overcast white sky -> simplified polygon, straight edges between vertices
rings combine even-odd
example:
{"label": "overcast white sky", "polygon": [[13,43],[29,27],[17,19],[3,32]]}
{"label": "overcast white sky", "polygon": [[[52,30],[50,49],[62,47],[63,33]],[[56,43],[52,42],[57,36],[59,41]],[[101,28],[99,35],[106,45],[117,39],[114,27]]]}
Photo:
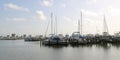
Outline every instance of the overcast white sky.
{"label": "overcast white sky", "polygon": [[[58,33],[65,34],[70,34],[75,31],[77,31],[77,20],[81,18],[80,15],[80,11],[83,11],[83,33],[86,34],[91,34],[100,33],[100,35],[103,31],[103,16],[105,13],[107,23],[108,25],[109,33],[112,34],[115,32],[116,32],[120,31],[120,0],[1,0],[0,3],[0,35],[11,34],[11,33],[24,34],[32,34],[37,35],[44,34],[47,26],[48,20],[49,22],[51,12],[53,12],[58,18]],[[48,34],[50,33],[49,31]],[[50,29],[49,30],[50,32]]]}

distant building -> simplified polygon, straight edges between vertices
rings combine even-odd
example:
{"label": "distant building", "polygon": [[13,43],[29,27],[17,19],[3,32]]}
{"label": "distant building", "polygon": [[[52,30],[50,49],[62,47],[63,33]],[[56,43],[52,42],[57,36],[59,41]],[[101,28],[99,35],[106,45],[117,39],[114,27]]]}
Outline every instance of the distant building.
{"label": "distant building", "polygon": [[0,36],[0,39],[4,38],[2,37],[4,36]]}
{"label": "distant building", "polygon": [[26,34],[25,35],[24,33],[23,38],[26,38]]}
{"label": "distant building", "polygon": [[11,34],[11,37],[15,37],[17,35],[15,34]]}
{"label": "distant building", "polygon": [[11,36],[9,35],[5,36],[9,38]]}
{"label": "distant building", "polygon": [[19,38],[18,34],[17,36],[16,34],[16,38]]}

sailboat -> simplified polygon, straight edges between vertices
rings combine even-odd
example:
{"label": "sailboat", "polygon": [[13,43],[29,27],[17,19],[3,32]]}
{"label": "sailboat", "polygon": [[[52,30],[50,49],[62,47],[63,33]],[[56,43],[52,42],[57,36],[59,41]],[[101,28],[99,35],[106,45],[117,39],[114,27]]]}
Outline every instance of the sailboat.
{"label": "sailboat", "polygon": [[80,27],[80,20],[78,20],[78,31],[77,32],[73,32],[70,38],[70,44],[86,44],[88,42],[85,41],[83,36],[82,35],[82,11],[81,13],[81,30]]}
{"label": "sailboat", "polygon": [[[56,35],[54,31],[54,34],[53,34],[53,14],[51,13],[51,34],[50,33],[48,39],[46,39],[43,42],[44,45],[67,45],[69,43],[58,35],[57,35],[57,24],[56,24]],[[55,19],[56,20],[56,23],[57,23],[57,19]],[[55,28],[55,27],[54,28]],[[54,30],[55,30],[55,29]]]}
{"label": "sailboat", "polygon": [[108,28],[105,16],[104,14],[103,25],[104,29],[102,38],[101,39],[102,43],[105,43],[112,42],[112,38],[111,40],[112,36],[109,35]]}

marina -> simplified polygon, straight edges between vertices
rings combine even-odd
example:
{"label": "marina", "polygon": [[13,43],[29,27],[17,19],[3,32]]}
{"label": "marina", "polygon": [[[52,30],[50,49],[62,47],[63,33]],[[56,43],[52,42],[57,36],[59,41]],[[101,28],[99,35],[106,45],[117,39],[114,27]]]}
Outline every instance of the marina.
{"label": "marina", "polygon": [[70,37],[66,36],[68,37],[64,36],[60,37],[58,34],[58,36],[54,35],[49,36],[51,37],[47,37],[43,38],[45,37],[37,38],[34,37],[34,39],[32,38],[28,38],[28,40],[27,41],[24,39],[27,43],[28,42],[32,41],[35,42],[33,41],[38,41],[42,43],[40,44],[47,45],[60,45],[58,46],[65,45],[89,45],[94,44],[92,45],[97,44],[95,45],[100,44],[120,44],[120,36],[119,35],[115,36],[111,35],[113,36],[101,36],[103,35],[95,36],[83,36],[85,37],[78,36],[78,35],[79,33],[78,32],[74,32],[76,33],[78,33],[77,35],[76,35],[74,34]]}
{"label": "marina", "polygon": [[0,60],[120,60],[120,0],[1,0],[0,3]]}
{"label": "marina", "polygon": [[[105,44],[112,43],[117,44],[115,43],[120,43],[120,33],[119,32],[113,35],[110,35],[109,33],[107,24],[105,14],[103,17],[103,28],[104,30],[102,35],[96,34],[98,35],[92,34],[83,35],[82,32],[83,31],[82,28],[83,28],[82,25],[83,25],[82,21],[83,17],[82,12],[81,10],[81,20],[78,20],[78,31],[77,32],[73,32],[72,35],[68,36],[70,35],[63,36],[63,34],[57,34],[57,30],[59,30],[56,28],[59,28],[57,24],[57,19],[52,12],[51,14],[50,18],[51,17],[48,23],[48,25],[47,29],[45,33],[45,36],[39,37],[41,38],[31,37],[31,36],[24,39],[26,41],[38,41],[42,42],[43,45],[70,45],[68,44],[73,45],[81,45],[96,44]],[[48,37],[46,37],[47,30],[48,32],[49,24],[51,24],[51,35],[50,33]]]}

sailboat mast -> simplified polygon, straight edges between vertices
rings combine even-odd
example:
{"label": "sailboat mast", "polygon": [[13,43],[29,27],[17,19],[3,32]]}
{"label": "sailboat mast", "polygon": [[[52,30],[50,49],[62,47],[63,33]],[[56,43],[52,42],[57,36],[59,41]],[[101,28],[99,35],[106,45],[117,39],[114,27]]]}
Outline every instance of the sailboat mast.
{"label": "sailboat mast", "polygon": [[53,13],[51,13],[51,34],[53,34]]}
{"label": "sailboat mast", "polygon": [[53,24],[54,28],[54,33],[56,36],[56,18],[54,18],[54,26]]}
{"label": "sailboat mast", "polygon": [[56,32],[55,32],[57,36],[57,16],[55,16],[56,28]]}
{"label": "sailboat mast", "polygon": [[81,13],[81,28],[80,33],[82,36],[82,10]]}
{"label": "sailboat mast", "polygon": [[80,32],[80,19],[78,19],[78,32]]}
{"label": "sailboat mast", "polygon": [[103,36],[108,36],[109,35],[108,28],[105,17],[105,14],[104,16],[103,20],[104,18],[103,24],[104,30],[103,28],[104,32],[103,30]]}
{"label": "sailboat mast", "polygon": [[104,14],[104,19],[103,24],[104,28],[104,32],[107,32],[108,34],[108,27],[106,21],[105,15]]}
{"label": "sailboat mast", "polygon": [[55,15],[54,26],[54,33],[56,36],[57,32],[57,17]]}

